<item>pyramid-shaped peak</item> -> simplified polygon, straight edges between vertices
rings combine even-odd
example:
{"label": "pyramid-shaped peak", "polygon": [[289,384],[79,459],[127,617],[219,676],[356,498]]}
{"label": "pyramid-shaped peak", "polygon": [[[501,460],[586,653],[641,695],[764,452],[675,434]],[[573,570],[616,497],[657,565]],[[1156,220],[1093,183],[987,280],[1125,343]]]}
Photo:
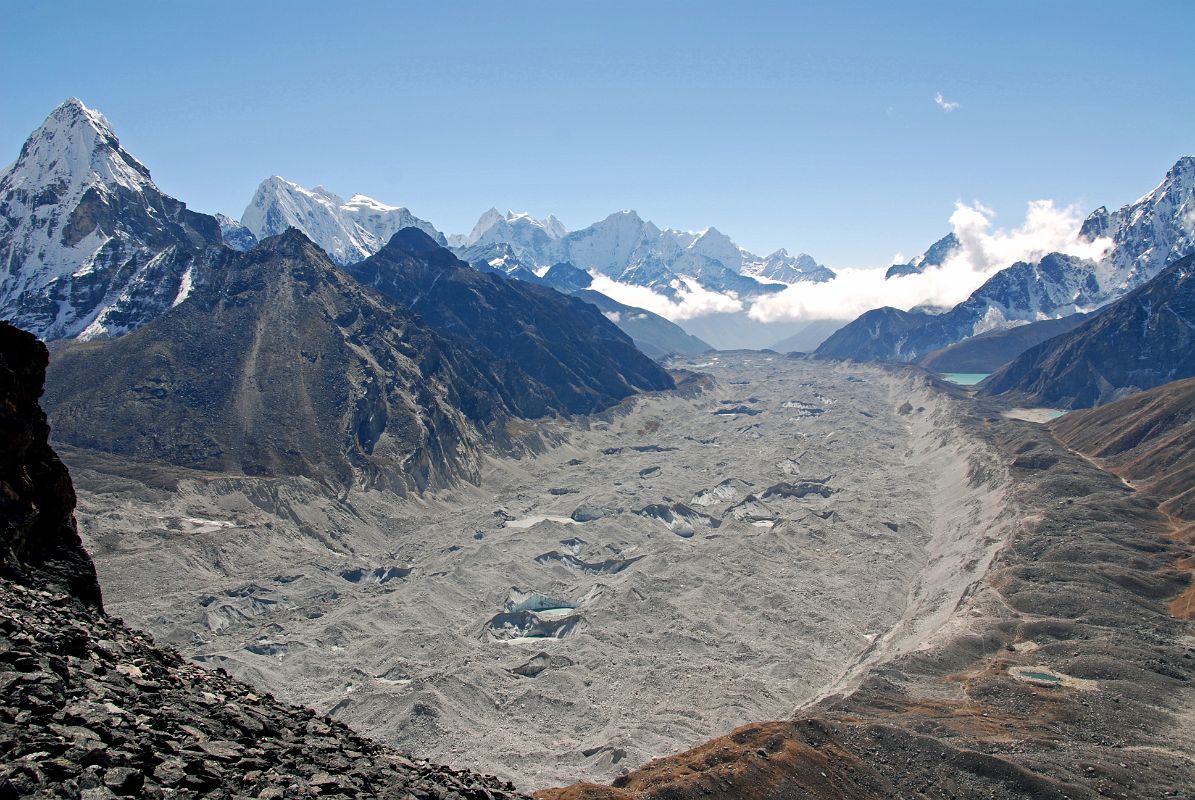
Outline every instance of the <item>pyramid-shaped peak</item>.
{"label": "pyramid-shaped peak", "polygon": [[101,135],[106,138],[115,139],[113,128],[104,115],[97,110],[89,108],[79,98],[71,97],[53,110],[39,130],[49,131],[89,132]]}
{"label": "pyramid-shaped peak", "polygon": [[286,230],[279,234],[262,239],[251,251],[259,255],[279,255],[295,257],[306,255],[313,251],[323,252],[303,231],[296,227],[290,225]]}
{"label": "pyramid-shaped peak", "polygon": [[440,249],[440,245],[427,233],[415,227],[406,227],[394,234],[383,248],[381,252],[390,252],[397,251],[411,253],[423,253]]}
{"label": "pyramid-shaped peak", "polygon": [[103,184],[110,186],[118,185],[140,192],[152,186],[149,170],[122,148],[109,122],[99,111],[89,108],[76,98],[70,98],[52,111],[39,128],[32,133],[23,145],[18,160],[7,175],[11,185],[45,186],[70,187],[72,192],[84,186]]}

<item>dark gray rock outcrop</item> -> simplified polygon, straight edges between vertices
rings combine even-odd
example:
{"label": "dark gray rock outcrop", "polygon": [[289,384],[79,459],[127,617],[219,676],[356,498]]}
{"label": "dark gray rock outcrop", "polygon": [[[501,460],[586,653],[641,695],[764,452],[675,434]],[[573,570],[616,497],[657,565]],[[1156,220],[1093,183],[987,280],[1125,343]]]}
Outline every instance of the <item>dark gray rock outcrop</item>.
{"label": "dark gray rock outcrop", "polygon": [[32,335],[0,321],[0,576],[31,586],[56,588],[92,608],[101,608],[101,597],[95,569],[81,542],[73,515],[76,499],[69,472],[48,444],[49,427],[37,401],[42,391],[48,359],[46,347]]}

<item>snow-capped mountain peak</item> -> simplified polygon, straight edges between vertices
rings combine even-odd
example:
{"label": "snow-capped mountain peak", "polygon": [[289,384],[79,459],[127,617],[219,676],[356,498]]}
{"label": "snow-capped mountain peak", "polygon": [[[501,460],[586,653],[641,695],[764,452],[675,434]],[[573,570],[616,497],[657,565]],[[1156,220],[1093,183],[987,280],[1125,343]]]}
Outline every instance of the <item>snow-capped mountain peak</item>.
{"label": "snow-capped mountain peak", "polygon": [[220,229],[214,218],[189,211],[184,204],[160,192],[143,164],[124,150],[106,118],[74,97],[57,107],[25,143],[17,160],[0,175],[0,314],[43,338],[90,337],[120,333],[137,327],[172,304],[186,282],[200,280],[192,271],[201,250],[220,244]]}
{"label": "snow-capped mountain peak", "polygon": [[469,234],[465,236],[453,236],[450,240],[454,247],[471,248],[477,245],[493,244],[501,241],[516,244],[540,236],[539,232],[549,240],[559,240],[569,232],[554,216],[550,215],[544,219],[537,219],[528,213],[509,210],[504,214],[491,207],[479,219]]}
{"label": "snow-capped mountain peak", "polygon": [[1161,183],[1137,201],[1109,214],[1098,216],[1098,210],[1084,223],[1083,234],[1092,238],[1106,236],[1112,239],[1112,247],[1099,263],[1098,276],[1101,287],[1111,300],[1141,285],[1156,275],[1169,263],[1195,251],[1195,156],[1183,156],[1169,169]]}
{"label": "snow-capped mountain peak", "polygon": [[110,124],[102,114],[87,107],[77,98],[72,98],[57,107],[24,144],[17,162],[0,174],[13,188],[54,183],[72,194],[87,186],[121,186],[140,193],[146,186],[153,186],[148,169],[122,148]]}
{"label": "snow-capped mountain peak", "polygon": [[322,186],[308,189],[279,176],[273,176],[261,182],[240,222],[260,240],[283,232],[290,227],[298,228],[329,254],[334,262],[344,265],[357,262],[379,251],[394,234],[406,227],[419,228],[441,244],[447,244],[443,236],[430,223],[416,217],[405,207],[391,206],[362,194],[355,194],[347,201]]}

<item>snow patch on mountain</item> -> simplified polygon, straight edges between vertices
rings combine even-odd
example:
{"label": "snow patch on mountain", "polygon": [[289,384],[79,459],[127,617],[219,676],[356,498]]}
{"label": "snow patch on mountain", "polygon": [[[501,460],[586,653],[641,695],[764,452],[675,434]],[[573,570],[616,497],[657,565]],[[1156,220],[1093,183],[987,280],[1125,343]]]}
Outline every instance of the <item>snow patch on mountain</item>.
{"label": "snow patch on mountain", "polygon": [[258,241],[257,237],[245,226],[238,221],[218,212],[215,217],[220,227],[221,235],[225,244],[237,251],[247,251],[256,245]]}

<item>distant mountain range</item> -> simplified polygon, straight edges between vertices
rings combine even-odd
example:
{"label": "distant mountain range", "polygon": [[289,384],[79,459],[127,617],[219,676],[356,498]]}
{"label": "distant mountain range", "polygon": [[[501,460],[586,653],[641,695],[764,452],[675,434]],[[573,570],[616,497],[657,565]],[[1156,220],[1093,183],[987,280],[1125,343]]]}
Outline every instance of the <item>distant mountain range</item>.
{"label": "distant mountain range", "polygon": [[[1112,245],[1098,262],[1058,253],[1048,254],[1036,262],[1019,262],[995,274],[960,304],[941,314],[889,310],[867,312],[832,336],[815,352],[818,357],[915,361],[930,353],[981,333],[1096,310],[1148,281],[1173,261],[1195,251],[1195,157],[1181,158],[1152,192],[1110,215],[1103,207],[1089,215],[1079,234],[1088,241],[1106,237]],[[948,236],[936,243],[920,259],[888,269],[890,281],[925,269],[931,262],[944,260],[955,245]]]}
{"label": "distant mountain range", "polygon": [[[292,227],[302,230],[341,267],[357,263],[380,251],[395,234],[409,227],[423,231],[440,246],[448,242],[431,224],[402,209],[357,194],[346,201],[321,187],[309,190],[275,176],[262,182],[240,221],[221,214],[214,217],[189,211],[184,203],[162,193],[153,182],[148,169],[123,149],[105,117],[74,98],[58,107],[30,137],[17,160],[0,175],[0,316],[44,339],[91,339],[121,335],[147,324],[181,302],[224,263],[223,248],[246,252],[263,239],[282,234]],[[642,347],[661,357],[680,344],[691,351],[703,344],[656,315],[636,309],[636,313],[607,316],[633,328]],[[519,218],[501,222],[486,218],[477,226],[490,241],[523,229]],[[546,236],[560,238],[568,233],[557,222],[547,226]]]}
{"label": "distant mountain range", "polygon": [[[672,378],[594,305],[548,288],[480,272],[451,254],[442,235],[407,211],[357,196],[348,200],[274,179],[264,183],[242,222],[195,213],[156,188],[146,167],[124,150],[103,116],[73,99],[54,110],[0,177],[0,315],[44,339],[61,339],[47,382],[46,404],[53,409],[56,437],[79,447],[191,468],[249,474],[306,476],[334,485],[383,485],[406,492],[477,478],[481,451],[521,446],[511,420],[595,412],[638,392],[673,388]],[[314,229],[325,241],[318,247],[295,224]]]}
{"label": "distant mountain range", "polygon": [[275,175],[262,182],[242,215],[240,224],[258,240],[284,233],[290,226],[302,231],[314,242],[325,251],[333,262],[343,266],[360,261],[379,251],[393,235],[404,228],[415,227],[427,233],[441,245],[447,245],[446,239],[430,223],[416,217],[405,208],[389,206],[360,194],[345,200],[321,187],[306,189]]}
{"label": "distant mountain range", "polygon": [[347,202],[319,187],[310,190],[275,176],[263,182],[240,220],[256,237],[275,234],[291,225],[305,232],[340,264],[350,264],[376,252],[394,231],[394,219],[402,218],[402,227],[418,227],[473,265],[495,265],[514,277],[541,272],[555,263],[568,262],[582,269],[675,298],[691,286],[747,298],[780,291],[786,283],[830,280],[835,274],[806,254],[791,256],[783,249],[763,257],[750,253],[713,227],[699,232],[661,229],[632,211],[619,211],[585,228],[570,232],[554,215],[541,220],[524,213],[485,211],[470,233],[445,238],[428,223],[413,217],[406,209],[388,206],[359,194]]}

